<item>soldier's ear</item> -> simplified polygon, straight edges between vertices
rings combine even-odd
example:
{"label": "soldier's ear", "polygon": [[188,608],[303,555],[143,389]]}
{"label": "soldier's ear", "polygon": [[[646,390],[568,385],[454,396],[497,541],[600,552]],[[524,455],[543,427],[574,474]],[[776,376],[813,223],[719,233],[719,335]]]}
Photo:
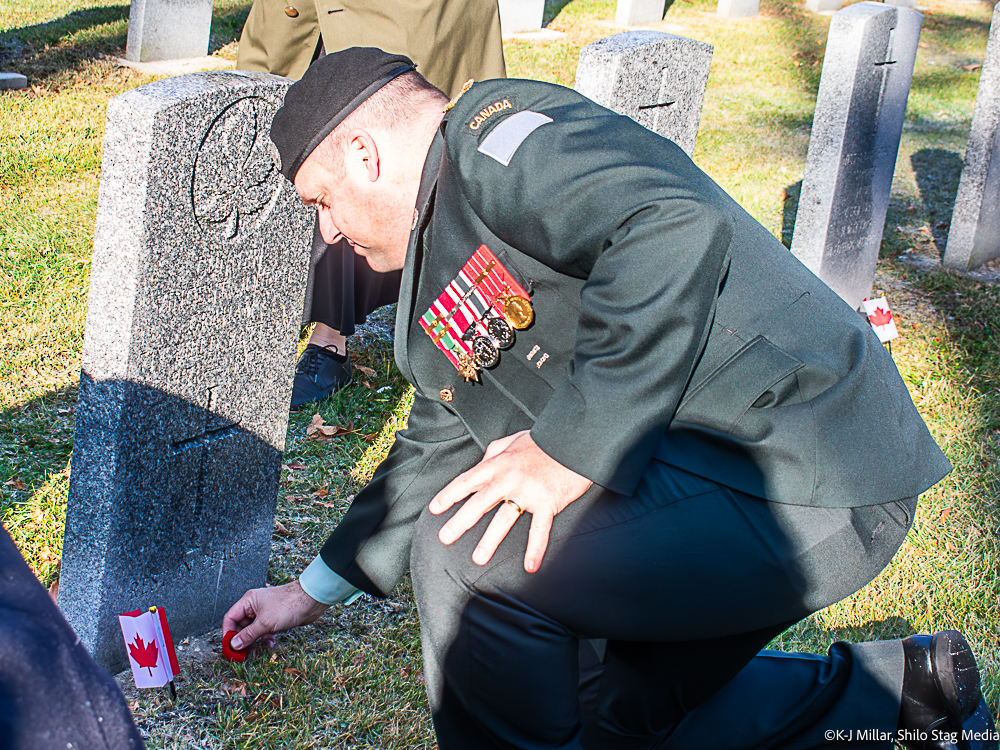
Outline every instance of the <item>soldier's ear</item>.
{"label": "soldier's ear", "polygon": [[378,150],[374,137],[364,129],[357,128],[350,131],[347,136],[347,153],[345,157],[348,171],[355,170],[355,177],[374,182],[378,180],[381,168]]}

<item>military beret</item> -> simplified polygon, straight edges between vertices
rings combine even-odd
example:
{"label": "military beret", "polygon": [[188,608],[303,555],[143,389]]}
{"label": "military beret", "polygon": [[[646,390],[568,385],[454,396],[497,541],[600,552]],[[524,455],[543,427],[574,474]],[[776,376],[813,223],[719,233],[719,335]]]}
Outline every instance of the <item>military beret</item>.
{"label": "military beret", "polygon": [[282,174],[292,182],[302,164],[327,135],[364,101],[390,81],[416,67],[408,57],[384,52],[380,49],[355,47],[326,55],[310,67],[302,78],[288,89],[282,106],[273,117],[270,133],[277,150]]}

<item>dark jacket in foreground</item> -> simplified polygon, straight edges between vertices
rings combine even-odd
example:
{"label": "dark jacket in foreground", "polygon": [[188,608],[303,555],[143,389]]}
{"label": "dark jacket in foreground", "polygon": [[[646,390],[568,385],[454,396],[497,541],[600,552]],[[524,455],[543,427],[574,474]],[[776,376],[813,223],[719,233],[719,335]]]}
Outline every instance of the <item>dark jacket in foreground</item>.
{"label": "dark jacket in foreground", "polygon": [[6,531],[0,526],[0,747],[4,750],[52,750],[66,748],[81,750],[141,750],[144,745],[117,683],[104,669],[97,665],[26,564]]}
{"label": "dark jacket in foreground", "polygon": [[[728,196],[673,143],[561,86],[506,79],[476,84],[447,115],[427,159],[400,295],[395,335],[397,365],[417,390],[408,426],[321,551],[331,569],[367,592],[386,595],[407,568],[412,523],[436,492],[479,460],[489,442],[526,428],[546,454],[604,487],[630,495],[652,457],[771,502],[824,507],[859,507],[915,497],[947,475],[950,465],[930,436],[888,354],[864,320]],[[419,325],[419,319],[482,244],[530,294],[535,320],[476,382],[467,382]],[[527,111],[552,119],[524,136],[516,134],[538,118]]]}

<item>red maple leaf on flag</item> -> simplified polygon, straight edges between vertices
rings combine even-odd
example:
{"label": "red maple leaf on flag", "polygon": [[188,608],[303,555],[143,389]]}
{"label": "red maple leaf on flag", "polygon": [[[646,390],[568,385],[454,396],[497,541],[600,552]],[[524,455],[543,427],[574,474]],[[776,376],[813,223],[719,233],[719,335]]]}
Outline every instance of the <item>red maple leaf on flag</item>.
{"label": "red maple leaf on flag", "polygon": [[886,325],[894,320],[890,311],[884,310],[880,307],[876,307],[875,311],[869,315],[870,320],[873,326],[879,326]]}
{"label": "red maple leaf on flag", "polygon": [[128,643],[131,656],[138,664],[140,668],[148,668],[152,677],[152,668],[157,666],[158,658],[158,650],[154,641],[146,644],[137,633],[134,644]]}

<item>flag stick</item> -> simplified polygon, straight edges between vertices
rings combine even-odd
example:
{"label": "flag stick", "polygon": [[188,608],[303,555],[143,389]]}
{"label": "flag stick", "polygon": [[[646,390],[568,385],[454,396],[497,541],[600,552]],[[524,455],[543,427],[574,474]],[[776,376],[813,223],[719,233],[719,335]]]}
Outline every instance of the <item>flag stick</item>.
{"label": "flag stick", "polygon": [[174,680],[170,680],[168,684],[171,697],[172,700],[175,704],[177,701],[177,697]]}

